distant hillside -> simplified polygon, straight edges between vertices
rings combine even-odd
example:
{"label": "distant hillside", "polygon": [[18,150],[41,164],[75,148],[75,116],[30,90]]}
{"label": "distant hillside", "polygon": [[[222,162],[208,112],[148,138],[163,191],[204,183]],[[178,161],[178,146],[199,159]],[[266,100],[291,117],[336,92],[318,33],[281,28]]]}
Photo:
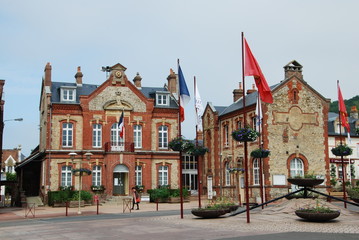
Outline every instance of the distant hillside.
{"label": "distant hillside", "polygon": [[[359,111],[359,95],[356,96],[350,99],[346,100],[344,100],[344,104],[345,103],[348,115],[350,115],[350,110],[352,106],[356,106]],[[338,101],[335,101],[330,104],[330,112],[334,112],[338,113]]]}

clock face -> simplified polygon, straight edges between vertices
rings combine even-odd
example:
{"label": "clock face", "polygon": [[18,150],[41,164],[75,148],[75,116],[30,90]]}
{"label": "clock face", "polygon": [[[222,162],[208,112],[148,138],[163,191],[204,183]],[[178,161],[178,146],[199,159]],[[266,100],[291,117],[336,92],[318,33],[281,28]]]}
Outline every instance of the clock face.
{"label": "clock face", "polygon": [[119,78],[123,75],[122,74],[120,71],[116,71],[115,74],[116,77]]}

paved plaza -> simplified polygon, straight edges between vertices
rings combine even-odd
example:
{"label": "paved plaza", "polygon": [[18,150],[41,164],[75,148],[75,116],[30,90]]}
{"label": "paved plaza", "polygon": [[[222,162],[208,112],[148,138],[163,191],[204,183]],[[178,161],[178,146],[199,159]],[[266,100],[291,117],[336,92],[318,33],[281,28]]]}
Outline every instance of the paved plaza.
{"label": "paved plaza", "polygon": [[202,219],[195,217],[190,213],[190,209],[198,206],[198,201],[184,202],[184,216],[181,220],[179,204],[160,203],[157,207],[156,203],[141,203],[140,210],[133,210],[130,214],[129,209],[125,209],[121,202],[115,204],[99,206],[99,215],[96,206],[87,206],[80,209],[83,214],[77,215],[78,208],[69,208],[67,217],[65,208],[39,207],[35,208],[35,214],[20,208],[0,208],[0,240],[43,239],[100,239],[104,240],[111,239],[211,239],[246,239],[251,240],[264,239],[268,240],[275,239],[316,239],[320,240],[343,239],[359,239],[359,207],[349,205],[345,210],[342,203],[336,203],[331,206],[341,210],[340,217],[330,222],[324,223],[307,222],[300,219],[293,213],[298,202],[285,200],[282,202],[273,204],[263,209],[259,208],[251,211],[250,218],[250,223],[247,223],[246,212],[233,216],[226,215],[220,218],[212,219]]}

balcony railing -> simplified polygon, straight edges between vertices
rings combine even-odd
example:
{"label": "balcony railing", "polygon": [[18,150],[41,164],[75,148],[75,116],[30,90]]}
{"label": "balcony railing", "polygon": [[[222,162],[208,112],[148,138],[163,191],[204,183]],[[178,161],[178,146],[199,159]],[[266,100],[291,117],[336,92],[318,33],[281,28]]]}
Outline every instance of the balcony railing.
{"label": "balcony railing", "polygon": [[132,142],[106,142],[104,146],[105,146],[105,151],[108,152],[134,152],[134,143]]}

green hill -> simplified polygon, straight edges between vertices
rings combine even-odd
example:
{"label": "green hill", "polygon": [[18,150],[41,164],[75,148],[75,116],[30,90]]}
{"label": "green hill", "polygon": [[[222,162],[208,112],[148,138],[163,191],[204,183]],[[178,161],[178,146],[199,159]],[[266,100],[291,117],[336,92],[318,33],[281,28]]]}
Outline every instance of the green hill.
{"label": "green hill", "polygon": [[[346,109],[349,116],[350,114],[350,110],[352,106],[356,106],[359,111],[359,95],[356,96],[350,99],[346,100],[344,100],[344,102],[346,106]],[[333,101],[335,102],[331,102],[329,111],[338,113],[338,101]]]}

